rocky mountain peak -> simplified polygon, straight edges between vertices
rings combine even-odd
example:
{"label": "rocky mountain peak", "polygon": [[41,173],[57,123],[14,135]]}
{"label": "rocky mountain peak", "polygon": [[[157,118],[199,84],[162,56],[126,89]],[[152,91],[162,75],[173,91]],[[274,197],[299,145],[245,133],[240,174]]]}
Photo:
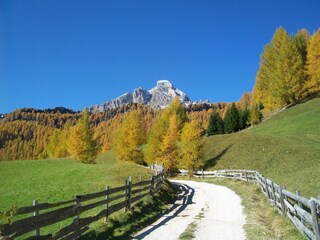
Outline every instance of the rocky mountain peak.
{"label": "rocky mountain peak", "polygon": [[92,106],[87,109],[91,112],[102,112],[125,105],[125,104],[136,103],[147,105],[155,109],[161,109],[165,108],[172,102],[175,97],[178,97],[183,104],[187,105],[191,104],[191,101],[185,93],[178,89],[174,87],[170,81],[166,80],[158,80],[156,86],[149,91],[142,87],[140,87],[134,90],[133,93],[126,93],[115,99],[106,102],[102,104]]}
{"label": "rocky mountain peak", "polygon": [[135,89],[133,93],[133,102],[147,105],[150,101],[152,96],[145,88],[141,87],[140,87],[136,89]]}

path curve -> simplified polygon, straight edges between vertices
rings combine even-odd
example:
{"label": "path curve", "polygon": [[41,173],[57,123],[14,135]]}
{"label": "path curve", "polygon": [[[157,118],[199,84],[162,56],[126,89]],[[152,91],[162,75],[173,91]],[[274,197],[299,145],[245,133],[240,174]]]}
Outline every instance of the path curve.
{"label": "path curve", "polygon": [[171,240],[179,239],[180,234],[184,232],[188,225],[194,221],[197,225],[197,229],[195,233],[195,239],[205,240],[209,239],[220,240],[242,240],[246,239],[243,227],[245,223],[245,217],[243,213],[243,209],[240,197],[231,190],[225,187],[202,182],[186,181],[171,181],[179,191],[179,196],[177,200],[172,206],[169,211],[165,214],[157,221],[135,235],[132,239],[158,240],[162,239]]}

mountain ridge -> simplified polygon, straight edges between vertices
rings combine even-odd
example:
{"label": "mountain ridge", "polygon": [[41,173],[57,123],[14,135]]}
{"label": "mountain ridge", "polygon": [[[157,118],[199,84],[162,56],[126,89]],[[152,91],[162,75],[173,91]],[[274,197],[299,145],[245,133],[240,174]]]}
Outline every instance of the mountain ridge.
{"label": "mountain ridge", "polygon": [[158,80],[156,86],[149,90],[148,90],[143,87],[139,87],[135,89],[132,93],[127,92],[112,100],[107,101],[101,104],[97,104],[92,106],[86,109],[91,113],[102,112],[119,107],[123,105],[134,103],[143,104],[151,107],[156,110],[165,108],[172,102],[175,97],[179,98],[183,105],[188,106],[193,102],[189,98],[184,92],[177,88],[168,80]]}

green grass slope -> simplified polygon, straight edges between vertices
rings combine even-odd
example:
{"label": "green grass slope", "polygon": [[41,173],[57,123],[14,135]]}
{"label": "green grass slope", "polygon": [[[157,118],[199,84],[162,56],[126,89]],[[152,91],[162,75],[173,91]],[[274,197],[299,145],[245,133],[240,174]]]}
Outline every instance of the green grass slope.
{"label": "green grass slope", "polygon": [[96,159],[97,164],[83,164],[74,160],[66,159],[33,160],[25,161],[0,161],[0,211],[4,211],[14,206],[18,207],[30,205],[35,198],[40,202],[56,202],[70,199],[77,194],[82,194],[104,190],[106,186],[114,186],[123,185],[126,178],[131,175],[134,182],[138,180],[141,173],[144,180],[150,177],[148,169],[136,164],[125,162],[117,162],[114,157],[111,150],[107,153],[103,154]]}
{"label": "green grass slope", "polygon": [[308,197],[312,196],[317,197],[320,192],[320,105],[320,98],[317,98],[283,111],[260,124],[245,131],[233,134],[213,136],[204,139],[205,147],[205,165],[206,169],[250,169],[257,170],[275,182],[286,187],[292,191],[300,190],[304,196]]}

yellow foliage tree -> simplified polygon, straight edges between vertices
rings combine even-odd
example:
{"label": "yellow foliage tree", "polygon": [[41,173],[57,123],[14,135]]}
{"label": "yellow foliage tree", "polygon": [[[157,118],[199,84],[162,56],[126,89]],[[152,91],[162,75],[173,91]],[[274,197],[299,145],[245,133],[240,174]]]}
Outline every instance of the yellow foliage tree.
{"label": "yellow foliage tree", "polygon": [[170,123],[170,119],[172,116],[176,116],[177,125],[178,139],[179,139],[181,130],[187,118],[186,115],[185,110],[179,99],[180,98],[175,98],[171,104],[157,117],[148,137],[148,143],[145,152],[145,156],[147,163],[151,164],[155,162],[157,159],[161,159],[161,151],[160,147],[166,135],[169,128]]}
{"label": "yellow foliage tree", "polygon": [[69,156],[67,141],[69,136],[70,128],[70,124],[68,123],[66,123],[62,130],[58,129],[56,129],[50,137],[49,140],[47,147],[47,152],[50,158],[54,158],[55,157],[59,158],[61,157],[65,157]]}
{"label": "yellow foliage tree", "polygon": [[178,143],[180,133],[179,132],[179,126],[178,119],[177,115],[171,115],[169,121],[169,127],[161,143],[159,151],[159,156],[155,160],[159,163],[164,163],[166,169],[170,171],[171,171],[176,168],[178,156],[179,156],[178,152],[177,141]]}
{"label": "yellow foliage tree", "polygon": [[93,163],[96,156],[98,152],[98,148],[97,147],[96,142],[93,138],[93,127],[92,129],[89,119],[89,114],[85,109],[82,113],[81,117],[78,122],[77,125],[71,128],[70,133],[67,144],[70,155],[74,158],[84,163]]}
{"label": "yellow foliage tree", "polygon": [[304,97],[304,91],[302,87],[305,81],[303,54],[303,45],[300,44],[303,39],[300,32],[299,37],[293,38],[281,27],[276,30],[276,31],[271,41],[264,49],[264,51],[261,56],[260,67],[256,77],[256,83],[253,92],[253,96],[254,104],[258,104],[262,103],[267,112],[276,108],[280,108],[288,104],[296,102],[300,100]]}
{"label": "yellow foliage tree", "polygon": [[318,29],[318,30],[311,38],[307,48],[307,59],[306,68],[307,68],[306,72],[308,75],[308,80],[305,85],[305,88],[309,95],[312,95],[320,92],[320,39],[320,29]]}
{"label": "yellow foliage tree", "polygon": [[202,164],[203,146],[202,142],[201,141],[201,129],[195,121],[191,121],[191,122],[185,124],[185,125],[182,131],[181,138],[181,153],[180,166],[189,170],[189,174],[193,174],[193,171],[198,170]]}
{"label": "yellow foliage tree", "polygon": [[130,161],[138,163],[142,163],[144,162],[143,158],[143,154],[141,150],[141,146],[145,141],[146,137],[145,136],[145,131],[144,126],[142,122],[142,117],[137,110],[133,110],[128,114],[123,122],[117,135],[114,142],[114,148],[117,159],[121,161]]}
{"label": "yellow foliage tree", "polygon": [[249,109],[251,105],[251,102],[252,96],[250,92],[244,92],[242,96],[237,104],[237,108],[243,110]]}

